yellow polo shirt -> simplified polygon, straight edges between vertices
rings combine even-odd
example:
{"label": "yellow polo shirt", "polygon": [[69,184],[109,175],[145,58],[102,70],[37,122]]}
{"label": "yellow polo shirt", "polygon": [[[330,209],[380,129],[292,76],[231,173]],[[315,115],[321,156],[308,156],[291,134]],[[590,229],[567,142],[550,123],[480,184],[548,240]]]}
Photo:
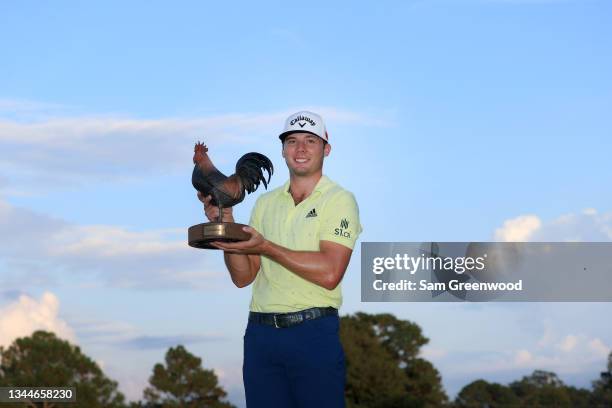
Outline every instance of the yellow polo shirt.
{"label": "yellow polo shirt", "polygon": [[[260,196],[254,206],[249,224],[270,241],[292,250],[319,251],[319,240],[332,241],[352,249],[362,229],[360,224],[358,207],[353,194],[344,189],[323,175],[310,195],[296,206],[289,191],[289,180],[285,185]],[[314,307],[332,307],[339,308],[342,302],[341,286],[329,290],[308,281],[266,257],[262,256],[260,269],[253,284],[253,291],[250,310],[257,312],[291,312]]]}

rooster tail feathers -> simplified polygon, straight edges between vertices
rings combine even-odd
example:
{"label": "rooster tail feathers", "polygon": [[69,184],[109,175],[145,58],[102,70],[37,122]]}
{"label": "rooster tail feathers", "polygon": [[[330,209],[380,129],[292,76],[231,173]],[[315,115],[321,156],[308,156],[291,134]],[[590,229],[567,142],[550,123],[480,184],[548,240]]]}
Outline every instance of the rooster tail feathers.
{"label": "rooster tail feathers", "polygon": [[[258,187],[261,181],[266,189],[271,177],[273,173],[273,163],[265,156],[262,154],[253,152],[246,154],[239,159],[236,165],[236,173],[240,179],[245,190],[249,193],[254,192]],[[264,169],[268,174],[267,181],[264,175]]]}

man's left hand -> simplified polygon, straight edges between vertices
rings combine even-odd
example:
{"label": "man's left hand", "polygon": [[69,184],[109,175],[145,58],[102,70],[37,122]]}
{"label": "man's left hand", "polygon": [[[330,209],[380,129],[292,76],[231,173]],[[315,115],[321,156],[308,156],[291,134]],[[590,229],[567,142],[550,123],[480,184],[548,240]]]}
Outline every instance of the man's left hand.
{"label": "man's left hand", "polygon": [[210,245],[229,253],[242,254],[262,254],[267,242],[263,236],[258,231],[251,227],[243,227],[243,230],[252,236],[246,241],[241,241],[232,243],[228,242],[218,242],[220,241],[211,242]]}

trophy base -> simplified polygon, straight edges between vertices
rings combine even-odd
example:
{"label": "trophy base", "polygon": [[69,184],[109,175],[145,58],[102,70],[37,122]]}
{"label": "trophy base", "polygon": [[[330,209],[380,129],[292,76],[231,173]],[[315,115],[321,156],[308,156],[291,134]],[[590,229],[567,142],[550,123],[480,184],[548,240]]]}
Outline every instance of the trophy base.
{"label": "trophy base", "polygon": [[209,223],[204,223],[191,226],[188,230],[188,243],[191,247],[203,249],[219,249],[210,245],[210,243],[215,241],[226,242],[232,242],[245,241],[250,238],[250,234],[241,229],[247,225],[237,223],[221,222],[211,222]]}

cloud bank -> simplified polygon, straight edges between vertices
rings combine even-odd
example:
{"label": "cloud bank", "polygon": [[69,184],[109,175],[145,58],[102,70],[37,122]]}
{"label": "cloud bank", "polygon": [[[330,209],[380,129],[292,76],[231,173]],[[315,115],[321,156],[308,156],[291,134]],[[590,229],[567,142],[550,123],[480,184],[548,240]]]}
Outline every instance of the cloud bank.
{"label": "cloud bank", "polygon": [[[0,150],[3,154],[0,158],[0,172],[5,174],[5,180],[0,179],[0,187],[8,182],[19,185],[23,188],[32,187],[52,189],[60,186],[103,181],[142,178],[155,174],[164,174],[192,165],[186,159],[196,140],[219,146],[221,150],[239,146],[254,148],[261,144],[261,140],[276,141],[271,136],[279,132],[286,117],[297,109],[293,109],[270,113],[246,113],[201,117],[180,117],[145,119],[114,115],[63,115],[44,104],[0,100]],[[383,121],[370,118],[358,113],[327,107],[316,107],[327,119],[337,124],[384,125]],[[17,110],[19,114],[9,112],[12,108]],[[39,117],[33,113],[40,109]],[[23,111],[28,114],[24,120]]]}
{"label": "cloud bank", "polygon": [[21,295],[18,300],[0,308],[0,346],[7,347],[17,338],[31,335],[34,331],[43,330],[55,333],[59,337],[74,342],[75,338],[74,331],[64,320],[60,319],[58,315],[59,309],[59,300],[52,292],[44,292],[39,301],[27,295]]}
{"label": "cloud bank", "polygon": [[0,198],[0,286],[7,289],[23,287],[23,281],[35,285],[50,285],[62,279],[76,280],[85,286],[102,286],[142,289],[163,289],[184,288],[199,289],[215,287],[217,278],[225,277],[218,264],[187,245],[184,229],[166,229],[135,231],[119,226],[105,225],[78,225],[37,213],[27,209],[13,206]]}
{"label": "cloud bank", "polygon": [[599,213],[596,209],[588,208],[579,213],[568,213],[550,221],[543,222],[537,215],[523,215],[504,221],[503,225],[495,230],[494,241],[511,242],[600,242],[612,240],[612,213]]}

